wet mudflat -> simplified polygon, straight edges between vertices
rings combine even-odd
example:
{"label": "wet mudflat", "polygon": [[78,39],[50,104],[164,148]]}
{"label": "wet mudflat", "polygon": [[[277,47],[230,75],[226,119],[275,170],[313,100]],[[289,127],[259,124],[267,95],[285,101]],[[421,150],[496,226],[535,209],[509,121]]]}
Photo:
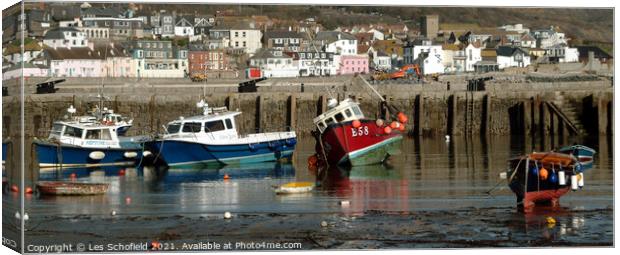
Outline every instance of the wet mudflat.
{"label": "wet mudflat", "polygon": [[[301,243],[300,249],[439,248],[472,247],[522,247],[613,246],[613,154],[610,140],[605,137],[579,141],[562,141],[566,143],[579,142],[597,149],[594,168],[586,173],[586,187],[561,197],[561,208],[541,207],[527,215],[517,211],[514,196],[504,183],[492,189],[500,181],[498,174],[506,169],[506,159],[533,150],[542,151],[558,145],[555,140],[530,143],[530,139],[499,137],[467,139],[454,137],[449,143],[439,139],[404,139],[402,154],[390,160],[389,165],[348,168],[331,168],[319,174],[307,168],[306,161],[314,146],[309,138],[300,141],[293,164],[264,164],[249,166],[226,167],[221,169],[171,170],[161,173],[145,169],[127,169],[123,176],[114,171],[97,171],[79,174],[79,181],[109,182],[111,186],[107,195],[87,197],[26,197],[26,207],[30,217],[26,225],[26,244],[86,243],[91,244],[160,242],[181,251],[185,244],[234,242],[253,242]],[[275,195],[272,187],[293,181],[314,181],[318,186],[313,193],[293,195]],[[3,196],[4,235],[17,235],[16,222],[13,217],[18,200],[15,192]],[[208,247],[198,245],[189,250],[214,250]],[[232,213],[232,219],[224,219],[224,212]]]}

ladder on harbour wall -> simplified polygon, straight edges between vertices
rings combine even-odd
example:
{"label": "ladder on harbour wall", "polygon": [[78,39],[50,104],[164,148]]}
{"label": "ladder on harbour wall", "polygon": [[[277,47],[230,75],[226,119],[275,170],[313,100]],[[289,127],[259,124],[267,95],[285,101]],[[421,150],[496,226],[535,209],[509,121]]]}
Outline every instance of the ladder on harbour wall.
{"label": "ladder on harbour wall", "polygon": [[466,134],[473,134],[474,132],[474,114],[475,104],[473,91],[469,91],[467,92],[466,93],[466,106],[465,119],[465,123],[466,131],[465,129]]}

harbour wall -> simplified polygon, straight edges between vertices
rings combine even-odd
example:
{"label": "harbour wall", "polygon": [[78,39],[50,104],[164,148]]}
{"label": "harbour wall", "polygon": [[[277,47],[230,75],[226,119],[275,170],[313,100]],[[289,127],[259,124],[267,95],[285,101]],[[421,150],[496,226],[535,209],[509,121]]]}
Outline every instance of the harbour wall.
{"label": "harbour wall", "polygon": [[[448,91],[445,83],[438,82],[423,84],[382,84],[374,86],[387,102],[395,106],[408,116],[407,133],[413,136],[425,136],[520,135],[542,136],[553,135],[568,136],[576,134],[567,120],[579,127],[580,134],[613,135],[613,88],[609,79],[596,81],[526,83],[488,82],[484,91],[466,91],[467,84],[455,82]],[[211,87],[162,85],[147,88],[140,84],[133,86],[106,87],[106,96],[110,98],[104,105],[124,115],[135,118],[128,135],[153,135],[163,131],[163,126],[180,116],[200,115],[201,110],[196,107],[196,102],[205,97],[210,106],[223,106],[243,112],[237,119],[238,130],[243,133],[295,130],[299,136],[307,136],[315,129],[312,119],[325,110],[329,98],[343,99],[349,97],[357,99],[367,118],[389,118],[382,109],[377,96],[358,81],[340,81],[331,83],[309,83],[303,88],[298,84],[262,86],[254,93],[236,93],[237,86],[215,86]],[[26,162],[33,162],[34,152],[31,145],[34,137],[47,137],[54,121],[62,119],[67,114],[66,109],[72,104],[82,114],[99,103],[97,86],[61,87],[55,94],[26,94],[24,114],[25,145],[24,149]],[[2,110],[3,139],[11,141],[10,154],[18,155],[20,147],[20,97],[14,95],[3,97]],[[36,177],[34,171],[26,171],[26,179],[34,181]],[[17,160],[9,160],[7,167],[17,169]],[[12,180],[17,172],[11,170]],[[25,169],[35,169],[32,165]],[[561,111],[570,109],[570,113]]]}

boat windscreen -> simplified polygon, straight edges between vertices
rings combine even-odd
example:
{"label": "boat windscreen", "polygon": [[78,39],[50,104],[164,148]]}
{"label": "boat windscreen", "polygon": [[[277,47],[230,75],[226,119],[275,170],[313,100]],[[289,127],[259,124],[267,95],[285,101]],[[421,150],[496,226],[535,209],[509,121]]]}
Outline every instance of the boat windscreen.
{"label": "boat windscreen", "polygon": [[54,135],[60,136],[62,131],[63,125],[61,124],[54,124],[52,129],[51,134]]}
{"label": "boat windscreen", "polygon": [[174,124],[169,124],[167,128],[167,133],[171,134],[178,133],[180,129],[181,125],[180,123],[172,123]]}
{"label": "boat windscreen", "polygon": [[213,132],[225,130],[224,122],[221,120],[218,120],[214,121],[210,121],[205,123],[205,132]]}

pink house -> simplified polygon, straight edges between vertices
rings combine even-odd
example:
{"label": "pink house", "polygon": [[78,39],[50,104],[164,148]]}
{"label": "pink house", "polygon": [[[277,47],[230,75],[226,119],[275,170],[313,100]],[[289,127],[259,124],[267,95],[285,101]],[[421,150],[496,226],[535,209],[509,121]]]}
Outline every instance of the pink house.
{"label": "pink house", "polygon": [[364,74],[369,72],[369,59],[368,55],[342,55],[338,57],[340,58],[339,65],[340,68],[338,69],[337,74],[347,74],[364,73]]}

